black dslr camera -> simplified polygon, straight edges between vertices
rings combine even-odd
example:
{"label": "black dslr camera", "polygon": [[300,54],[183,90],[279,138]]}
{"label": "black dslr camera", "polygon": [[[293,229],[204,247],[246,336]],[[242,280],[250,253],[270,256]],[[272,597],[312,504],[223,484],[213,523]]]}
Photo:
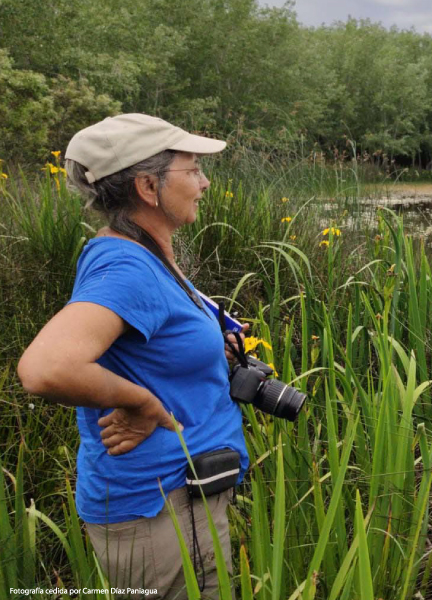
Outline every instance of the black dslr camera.
{"label": "black dslr camera", "polygon": [[[222,318],[220,320],[225,340],[231,348],[239,363],[233,367],[230,376],[230,395],[234,401],[252,404],[262,411],[272,415],[294,421],[297,417],[306,399],[306,395],[291,387],[275,379],[268,379],[273,373],[273,369],[263,362],[245,354],[243,342],[239,332],[223,330]],[[237,341],[238,349],[226,338],[229,333],[233,333]]]}
{"label": "black dslr camera", "polygon": [[243,351],[242,355],[247,361],[241,360],[239,364],[233,367],[230,377],[230,394],[233,400],[245,403],[250,403],[264,412],[292,421],[296,419],[306,399],[306,395],[291,387],[275,379],[267,379],[274,371],[268,365],[250,356],[246,356]]}
{"label": "black dslr camera", "polygon": [[[241,324],[233,319],[224,311],[224,303],[220,302],[217,309],[215,303],[208,304],[209,299],[201,295],[209,307],[218,317],[219,322],[225,341],[231,349],[238,362],[232,369],[230,375],[230,395],[234,401],[252,404],[263,412],[293,421],[296,419],[306,399],[306,394],[300,392],[296,389],[275,379],[267,379],[274,373],[273,369],[263,362],[245,354],[244,346],[240,334]],[[233,334],[236,338],[238,349],[228,339],[228,334]],[[227,331],[227,319],[229,324],[233,329]]]}

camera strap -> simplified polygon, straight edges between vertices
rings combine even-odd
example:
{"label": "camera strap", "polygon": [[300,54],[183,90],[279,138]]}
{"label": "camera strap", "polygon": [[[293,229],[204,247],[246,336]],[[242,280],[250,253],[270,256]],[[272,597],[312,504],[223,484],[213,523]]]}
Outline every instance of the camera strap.
{"label": "camera strap", "polygon": [[198,580],[197,561],[197,555],[200,561],[202,576],[202,582],[200,586],[200,591],[203,591],[205,587],[205,571],[196,529],[194,510],[194,498],[201,498],[202,493],[207,497],[221,493],[232,488],[234,491],[240,470],[240,454],[236,451],[229,448],[225,448],[199,454],[191,457],[193,467],[189,465],[186,471],[186,488],[188,493],[192,527],[193,551],[193,566]]}
{"label": "camera strap", "polygon": [[209,319],[210,317],[206,311],[200,297],[191,289],[168,260],[160,247],[151,235],[134,222],[130,220],[131,227],[133,235],[130,230],[124,231],[114,225],[110,225],[111,229],[123,235],[126,235],[143,246],[158,258],[175,279],[180,286],[199,309],[203,311]]}
{"label": "camera strap", "polygon": [[[243,341],[239,332],[235,331],[227,330],[226,328],[224,312],[225,312],[224,306],[224,302],[222,301],[218,304],[219,310],[219,315],[218,320],[226,343],[230,348],[242,367],[248,368],[248,363],[247,358],[245,353]],[[236,339],[238,347],[237,347],[227,338],[230,333],[234,335]]]}

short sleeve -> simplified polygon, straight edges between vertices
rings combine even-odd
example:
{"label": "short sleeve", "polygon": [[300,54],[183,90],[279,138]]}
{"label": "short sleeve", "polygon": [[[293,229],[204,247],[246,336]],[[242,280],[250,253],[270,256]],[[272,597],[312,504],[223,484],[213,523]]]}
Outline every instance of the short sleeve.
{"label": "short sleeve", "polygon": [[79,302],[91,302],[105,307],[113,311],[125,321],[142,333],[148,341],[164,324],[169,317],[169,307],[166,300],[162,284],[153,270],[144,260],[134,254],[123,253],[121,249],[116,251],[99,252],[94,246],[88,252],[84,251],[78,263],[77,275],[71,299],[68,304]]}

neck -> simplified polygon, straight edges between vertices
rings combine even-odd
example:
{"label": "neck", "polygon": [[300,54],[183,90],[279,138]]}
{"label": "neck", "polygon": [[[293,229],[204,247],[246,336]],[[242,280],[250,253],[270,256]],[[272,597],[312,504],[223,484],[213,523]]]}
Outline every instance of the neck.
{"label": "neck", "polygon": [[152,223],[150,219],[139,218],[139,215],[134,215],[134,217],[130,219],[133,224],[137,226],[151,236],[171,264],[175,265],[175,260],[172,242],[172,233]]}
{"label": "neck", "polygon": [[154,227],[151,223],[141,224],[136,221],[133,222],[137,225],[153,238],[153,239],[160,248],[170,263],[175,264],[175,259],[173,247],[172,242],[172,238],[171,234],[163,234],[158,228]]}

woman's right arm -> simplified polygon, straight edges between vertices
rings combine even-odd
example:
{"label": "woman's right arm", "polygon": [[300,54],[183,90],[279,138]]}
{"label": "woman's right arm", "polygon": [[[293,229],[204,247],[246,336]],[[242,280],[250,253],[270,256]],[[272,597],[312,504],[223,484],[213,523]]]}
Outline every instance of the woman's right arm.
{"label": "woman's right arm", "polygon": [[121,454],[132,449],[149,436],[158,425],[174,431],[173,422],[160,401],[149,391],[117,375],[95,362],[128,327],[124,320],[112,311],[102,306],[88,302],[76,302],[65,307],[47,323],[24,353],[18,365],[18,374],[26,391],[43,397],[52,402],[57,402],[67,405],[116,410],[100,420],[103,442],[111,454]]}

